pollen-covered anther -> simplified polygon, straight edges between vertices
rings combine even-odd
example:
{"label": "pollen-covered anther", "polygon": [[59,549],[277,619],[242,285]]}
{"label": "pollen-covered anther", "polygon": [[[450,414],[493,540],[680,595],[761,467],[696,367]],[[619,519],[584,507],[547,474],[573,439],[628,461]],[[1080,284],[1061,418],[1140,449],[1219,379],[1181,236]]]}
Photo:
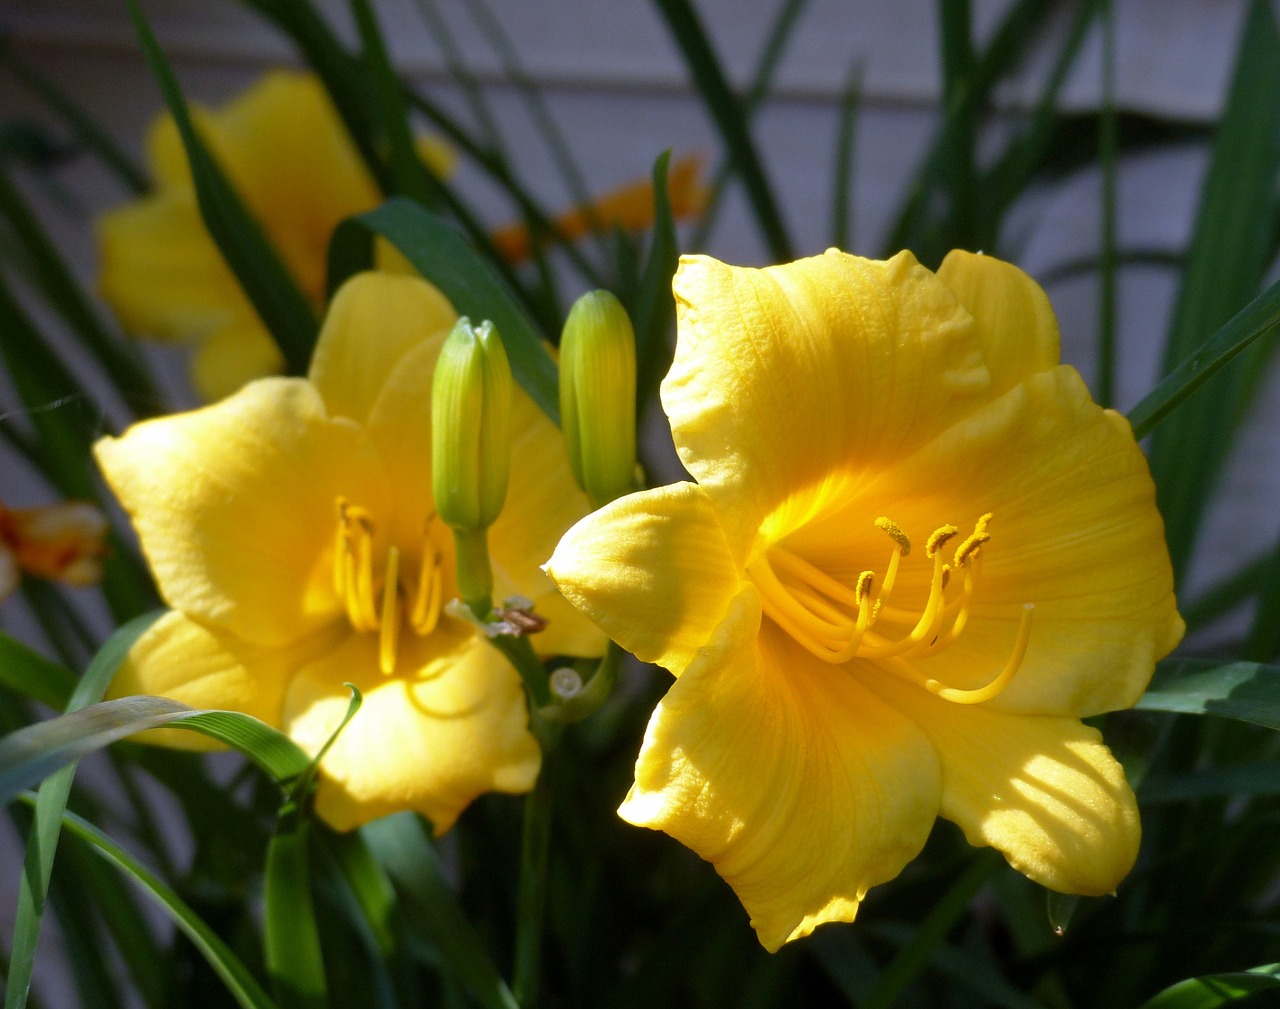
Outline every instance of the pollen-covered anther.
{"label": "pollen-covered anther", "polygon": [[961,542],[951,562],[944,561],[944,547],[960,533],[956,525],[940,525],[926,540],[925,553],[932,563],[927,596],[920,609],[904,609],[888,604],[901,563],[911,544],[898,524],[883,516],[874,523],[893,540],[893,549],[882,579],[872,570],[864,570],[850,583],[837,579],[822,568],[777,544],[748,567],[748,574],[759,590],[763,613],[811,653],[827,662],[842,664],[856,657],[882,662],[893,669],[903,660],[929,657],[949,647],[964,630],[981,567],[981,547],[991,539],[988,529],[991,514],[980,517],[972,533]]}
{"label": "pollen-covered anther", "polygon": [[430,634],[437,626],[444,603],[444,552],[431,517],[425,523],[417,576],[412,575],[412,560],[406,557],[398,546],[388,545],[380,573],[375,565],[375,541],[377,528],[370,512],[339,497],[336,502],[338,519],[334,545],[333,568],[334,588],[352,628],[358,632],[378,632],[379,667],[388,676],[395,671],[402,622],[406,621],[418,636]]}

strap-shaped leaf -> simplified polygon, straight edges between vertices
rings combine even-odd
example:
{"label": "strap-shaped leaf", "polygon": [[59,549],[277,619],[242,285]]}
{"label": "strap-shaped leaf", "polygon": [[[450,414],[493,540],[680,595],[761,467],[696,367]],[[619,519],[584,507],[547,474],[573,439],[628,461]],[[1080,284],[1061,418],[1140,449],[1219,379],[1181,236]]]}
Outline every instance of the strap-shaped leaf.
{"label": "strap-shaped leaf", "polygon": [[135,0],[127,1],[143,53],[180,133],[190,166],[200,212],[208,231],[282,353],[290,374],[305,374],[317,334],[317,321],[312,307],[196,130],[177,80]]}
{"label": "strap-shaped leaf", "polygon": [[558,424],[557,370],[540,333],[486,261],[442,219],[409,199],[395,198],[372,210],[345,220],[336,230],[330,243],[328,266],[330,295],[351,275],[372,265],[373,239],[379,235],[391,242],[423,276],[441,290],[459,312],[477,321],[487,319],[494,323],[502,337],[514,376],[545,414]]}
{"label": "strap-shaped leaf", "polygon": [[0,740],[0,802],[7,803],[23,790],[36,784],[56,771],[112,743],[145,730],[164,727],[185,729],[198,732],[239,749],[282,785],[288,783],[308,770],[310,758],[285,736],[255,718],[238,712],[197,710],[163,697],[135,696],[98,703],[19,730]]}
{"label": "strap-shaped leaf", "polygon": [[[27,842],[19,889],[4,1005],[4,1009],[23,1009],[26,1004],[57,843],[75,769],[74,764],[62,767],[44,781],[35,800],[35,817]],[[156,612],[135,619],[117,630],[99,651],[73,692],[67,706],[70,713],[96,702],[102,696],[134,642],[160,615]]]}
{"label": "strap-shaped leaf", "polygon": [[68,834],[85,843],[97,854],[124,872],[128,878],[151,896],[202,955],[230,992],[242,1009],[276,1009],[275,1005],[237,956],[199,916],[169,887],[99,829],[72,813],[64,812],[59,819]]}
{"label": "strap-shaped leaf", "polygon": [[679,259],[675,227],[667,183],[671,151],[665,151],[656,159],[653,170],[654,224],[648,259],[643,273],[632,314],[635,328],[637,365],[637,410],[643,410],[654,388],[671,364],[671,351],[668,335],[674,316],[674,301],[671,284]]}
{"label": "strap-shaped leaf", "polygon": [[1172,986],[1142,1004],[1138,1009],[1211,1009],[1243,999],[1256,992],[1280,990],[1280,964],[1269,964],[1246,971],[1211,975],[1188,979]]}
{"label": "strap-shaped leaf", "polygon": [[69,669],[44,657],[8,634],[0,631],[0,683],[27,697],[57,709],[65,708],[76,683],[76,677]]}
{"label": "strap-shaped leaf", "polygon": [[1248,662],[1221,662],[1210,660],[1179,658],[1165,660],[1159,664],[1150,686],[1135,707],[1140,710],[1222,716],[1261,725],[1273,729],[1280,729],[1280,667]]}

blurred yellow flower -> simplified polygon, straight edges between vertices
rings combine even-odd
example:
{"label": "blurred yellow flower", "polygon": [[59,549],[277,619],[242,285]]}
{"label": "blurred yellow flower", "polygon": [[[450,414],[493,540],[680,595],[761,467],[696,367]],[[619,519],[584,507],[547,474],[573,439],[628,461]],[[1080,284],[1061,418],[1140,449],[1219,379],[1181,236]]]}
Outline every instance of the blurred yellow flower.
{"label": "blurred yellow flower", "polygon": [[1183,632],[1149,470],[1124,418],[1095,406],[1076,371],[1058,364],[1058,330],[1045,294],[1020,270],[988,257],[952,252],[935,276],[906,253],[879,263],[834,252],[766,270],[736,269],[707,258],[686,257],[676,277],[679,346],[661,395],[682,460],[696,480],[631,495],[584,519],[566,534],[546,568],[563,593],[623,646],[678,677],[652,717],[621,815],[632,823],[663,829],[712,862],[738,895],[770,951],[830,920],[852,920],[868,888],[892,878],[919,852],[937,815],[958,823],[971,843],[999,848],[1014,868],[1055,891],[1109,893],[1132,866],[1141,836],[1135,800],[1118,763],[1083,717],[1131,705]]}
{"label": "blurred yellow flower", "polygon": [[107,527],[106,517],[95,507],[87,502],[72,501],[28,508],[10,509],[0,502],[0,602],[17,590],[22,573],[79,587],[92,585],[101,579]]}
{"label": "blurred yellow flower", "polygon": [[[557,217],[552,223],[557,233],[564,241],[573,242],[596,230],[608,233],[615,227],[628,231],[640,231],[653,226],[653,186],[651,180],[645,179],[628,183],[599,197],[587,208],[575,208]],[[678,220],[694,217],[705,207],[706,192],[701,180],[702,158],[690,155],[672,165],[668,178],[668,193],[673,216]],[[533,253],[533,240],[525,224],[511,224],[496,230],[491,237],[500,254],[510,262],[517,263],[527,260]]]}
{"label": "blurred yellow flower", "polygon": [[[166,114],[155,121],[148,139],[148,160],[157,185],[153,193],[104,215],[96,224],[101,256],[99,289],[129,331],[155,339],[198,343],[192,378],[199,392],[209,401],[229,394],[251,379],[280,372],[283,363],[279,352],[203,226],[182,144],[172,117]],[[317,76],[298,72],[274,71],[218,110],[191,109],[206,142],[302,289],[319,310],[323,306],[327,244],[333,229],[345,217],[376,207],[382,198]],[[443,174],[450,169],[450,153],[440,142],[423,141],[423,154],[432,169]]]}
{"label": "blurred yellow flower", "polygon": [[[440,293],[420,278],[369,272],[343,286],[330,307],[307,378],[262,378],[212,407],[142,423],[95,446],[102,470],[133,521],[162,594],[173,609],[137,642],[113,687],[113,694],[156,693],[196,706],[241,710],[279,728],[313,754],[339,725],[348,702],[344,680],[359,686],[365,703],[322,762],[317,810],[330,825],[346,830],[395,810],[416,809],[444,832],[473,797],[486,791],[528,790],[539,771],[539,748],[529,731],[520,677],[474,627],[442,612],[455,593],[453,540],[434,511],[431,487],[430,389],[437,356],[457,313]],[[558,432],[522,392],[512,405],[513,444],[508,505],[489,533],[497,593],[529,596],[550,624],[533,642],[547,654],[598,655],[604,637],[561,599],[537,566],[566,527],[588,509],[573,483]]]}

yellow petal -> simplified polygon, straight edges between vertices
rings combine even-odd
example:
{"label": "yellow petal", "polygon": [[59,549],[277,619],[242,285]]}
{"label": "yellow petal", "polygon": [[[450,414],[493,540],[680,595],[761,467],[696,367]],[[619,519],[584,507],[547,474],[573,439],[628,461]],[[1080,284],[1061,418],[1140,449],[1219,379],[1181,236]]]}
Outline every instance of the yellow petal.
{"label": "yellow petal", "polygon": [[252,315],[252,310],[218,251],[204,229],[192,193],[162,191],[101,216],[96,223],[100,253],[99,290],[127,330],[156,339],[182,341],[198,339],[227,324],[234,316]]}
{"label": "yellow petal", "polygon": [[[1183,631],[1172,590],[1172,573],[1147,463],[1123,419],[1096,406],[1075,370],[1063,366],[1033,375],[863,487],[788,539],[787,546],[807,557],[822,557],[825,571],[850,583],[862,569],[884,570],[890,542],[872,523],[874,517],[887,514],[918,542],[946,522],[968,533],[980,516],[991,512],[990,541],[984,547],[969,620],[958,640],[931,658],[912,660],[921,673],[950,686],[973,690],[995,678],[1012,652],[1025,603],[1035,605],[1029,650],[1009,688],[987,704],[1004,710],[1078,717],[1131,706],[1150,680],[1154,662],[1175,647]],[[932,565],[917,548],[901,566],[893,604],[916,613],[923,604]]]}
{"label": "yellow petal", "polygon": [[[744,560],[764,519],[788,499],[814,494],[833,472],[875,471],[934,436],[982,402],[988,380],[971,320],[946,287],[905,252],[885,263],[832,252],[765,270],[734,268],[705,257],[685,257],[674,281],[679,332],[674,363],[662,386],[662,398],[682,461],[715,503],[736,556]],[[797,523],[810,509],[803,503],[792,507]]]}
{"label": "yellow petal", "polygon": [[351,635],[330,654],[302,670],[289,687],[285,712],[286,732],[307,751],[315,754],[338,726],[348,707],[349,693],[342,682],[352,681],[363,693],[363,705],[324,759],[316,809],[321,817],[334,828],[345,831],[392,812],[414,809],[430,819],[437,834],[447,831],[470,800],[487,791],[519,793],[532,788],[540,765],[540,749],[528,729],[524,691],[516,673],[496,649],[469,631],[443,627],[427,637],[402,636],[396,676],[385,676],[379,671],[376,635]]}
{"label": "yellow petal", "polygon": [[[194,707],[241,711],[279,728],[287,680],[308,653],[305,647],[290,649],[268,649],[249,645],[229,633],[203,625],[174,610],[164,615],[135,642],[110,687],[107,697],[114,698],[145,694],[166,697]],[[189,749],[212,750],[219,746],[200,734],[182,730],[157,730],[138,737],[143,741]]]}
{"label": "yellow petal", "polygon": [[283,372],[284,362],[281,352],[252,309],[248,309],[208,336],[200,346],[192,365],[192,379],[198,393],[206,402],[213,402],[226,397],[254,379]]}
{"label": "yellow petal", "polygon": [[1059,362],[1059,334],[1056,320],[1047,296],[1041,287],[1019,268],[992,257],[955,249],[946,257],[937,272],[937,277],[950,288],[975,321],[975,327],[992,380],[989,395],[995,398],[1029,375],[1053,368]]}
{"label": "yellow petal", "polygon": [[534,602],[537,614],[548,620],[547,628],[531,639],[539,654],[602,655],[606,636],[583,614],[564,603],[551,580],[540,568],[567,529],[590,511],[588,500],[574,482],[561,433],[523,391],[517,388],[512,401],[512,439],[508,496],[502,513],[489,532],[490,553],[495,575],[495,596],[523,595]]}
{"label": "yellow petal", "polygon": [[[319,390],[331,415],[365,422],[385,384],[404,355],[421,344],[430,343],[437,349],[458,315],[446,298],[432,285],[418,277],[367,272],[351,278],[338,290],[329,308],[311,363],[310,380]],[[430,377],[428,373],[417,395],[429,401]]]}
{"label": "yellow petal", "polygon": [[137,424],[119,438],[104,438],[94,451],[111,487],[132,518],[164,599],[172,606],[256,645],[283,645],[321,627],[342,610],[333,590],[331,553],[338,498],[385,500],[391,498],[381,466],[365,434],[349,421],[328,419],[315,389],[302,379],[261,379],[222,402],[200,410]]}
{"label": "yellow petal", "polygon": [[678,676],[706,644],[741,585],[741,579],[712,504],[698,485],[680,483],[622,497],[583,519],[564,535],[545,569],[562,594],[624,648],[643,660],[663,665]]}
{"label": "yellow petal", "polygon": [[1096,731],[1073,719],[1002,714],[980,707],[949,704],[911,685],[883,678],[874,682],[875,689],[918,725],[933,742],[942,762],[943,784],[941,814],[961,826],[971,844],[998,848],[1013,868],[1048,888],[1065,893],[1097,895],[1112,893],[1136,860],[1141,833],[1136,801],[1120,767]]}
{"label": "yellow petal", "polygon": [[937,757],[928,741],[914,725],[868,691],[849,672],[822,664],[767,624],[757,640],[760,609],[754,588],[744,588],[710,646],[686,670],[654,712],[636,768],[636,782],[619,812],[629,822],[666,831],[712,863],[742,901],[763,945],[772,951],[827,921],[851,921],[868,888],[894,877],[922,847],[937,813],[940,787]]}

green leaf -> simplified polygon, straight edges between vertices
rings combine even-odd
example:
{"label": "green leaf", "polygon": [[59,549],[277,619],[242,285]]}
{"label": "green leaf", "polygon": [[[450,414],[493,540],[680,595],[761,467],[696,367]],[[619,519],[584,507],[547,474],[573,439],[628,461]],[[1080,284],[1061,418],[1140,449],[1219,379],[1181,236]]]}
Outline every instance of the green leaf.
{"label": "green leaf", "polygon": [[97,361],[130,408],[139,416],[149,416],[162,408],[163,401],[135,348],[106,326],[63,258],[6,172],[0,167],[0,217],[7,219],[30,264],[32,277],[51,305],[66,322],[79,343]]}
{"label": "green leaf", "polygon": [[1134,707],[1139,710],[1221,716],[1249,722],[1273,729],[1280,729],[1280,667],[1248,662],[1222,662],[1201,659],[1175,658],[1160,662],[1148,689]]}
{"label": "green leaf", "polygon": [[370,934],[379,953],[384,957],[389,955],[395,947],[393,920],[396,904],[396,896],[390,879],[378,863],[369,847],[358,832],[339,833],[324,830],[319,837],[359,907],[369,927]]}
{"label": "green leaf", "polygon": [[1212,1009],[1246,997],[1252,993],[1280,988],[1280,964],[1270,964],[1242,972],[1215,974],[1186,980],[1172,986],[1142,1004],[1138,1009]]}
{"label": "green leaf", "polygon": [[129,879],[151,896],[203,956],[242,1009],[276,1009],[275,1005],[237,956],[217,935],[175,892],[126,851],[91,824],[71,813],[62,813],[61,821],[69,835],[83,842],[101,857],[124,872]]}
{"label": "green leaf", "polygon": [[309,868],[309,822],[290,804],[291,812],[283,814],[268,846],[265,871],[264,916],[264,944],[266,961],[280,1004],[285,1009],[323,1009],[328,1003],[323,956],[318,935]]}
{"label": "green leaf", "polygon": [[[1218,127],[1165,352],[1164,370],[1173,374],[1185,364],[1203,356],[1200,345],[1205,335],[1218,329],[1255,294],[1271,262],[1277,173],[1280,169],[1280,37],[1269,0],[1255,0],[1250,6],[1227,104]],[[1276,344],[1272,339],[1260,340],[1238,364],[1219,377],[1155,435],[1149,455],[1177,580],[1190,558],[1205,509],[1233,440],[1229,437],[1251,399],[1264,364]]]}
{"label": "green leaf", "polygon": [[658,157],[653,167],[654,227],[648,256],[632,313],[635,327],[637,366],[637,410],[642,411],[660,379],[670,367],[672,351],[668,337],[673,321],[675,304],[671,284],[679,259],[674,220],[670,204],[667,180],[670,157],[668,150]]}
{"label": "green leaf", "polygon": [[[42,784],[36,797],[34,823],[28,836],[18,897],[5,998],[4,1009],[23,1009],[27,1001],[43,915],[62,819],[75,771],[73,764],[57,771]],[[160,615],[153,613],[135,619],[117,630],[102,647],[73,691],[67,706],[67,712],[74,712],[95,702],[102,696],[134,642]]]}
{"label": "green leaf", "polygon": [[76,675],[64,666],[46,658],[5,632],[0,631],[0,683],[21,694],[55,709],[64,709],[76,684]]}
{"label": "green leaf", "polygon": [[310,769],[311,759],[285,736],[251,716],[231,711],[197,710],[164,697],[133,696],[99,703],[18,730],[0,740],[0,803],[11,801],[18,793],[86,755],[139,732],[162,727],[195,731],[241,750],[280,784],[287,784]]}
{"label": "green leaf", "polygon": [[1143,779],[1139,788],[1139,797],[1144,806],[1153,803],[1187,802],[1208,798],[1220,798],[1241,795],[1280,795],[1280,761],[1255,761],[1247,763],[1200,768],[1182,773],[1149,775]]}
{"label": "green leaf", "polygon": [[406,198],[392,198],[379,207],[343,221],[335,231],[330,244],[328,270],[330,295],[350,276],[372,263],[373,236],[380,235],[392,243],[426,279],[439,288],[462,316],[493,322],[501,334],[514,376],[543,412],[558,424],[557,367],[546,349],[543,337],[488,264],[469,244],[438,216]]}
{"label": "green leaf", "polygon": [[458,904],[455,896],[443,876],[434,847],[420,820],[412,814],[401,813],[374,821],[361,829],[362,836],[415,913],[415,920],[423,935],[440,949],[443,968],[454,975],[484,1009],[521,1009],[495,968],[483,944]]}
{"label": "green leaf", "polygon": [[701,96],[743,181],[751,205],[773,259],[778,262],[792,261],[795,257],[780,211],[757,150],[748,130],[743,104],[731,90],[697,12],[688,0],[655,0],[657,8],[664,18],[684,57],[686,65]]}
{"label": "green leaf", "polygon": [[850,69],[841,96],[834,156],[832,202],[832,246],[846,251],[851,248],[854,230],[853,206],[854,160],[858,115],[862,97],[863,63],[860,58]]}
{"label": "green leaf", "polygon": [[196,130],[176,78],[135,0],[126,0],[146,60],[178,128],[191,169],[197,200],[206,228],[283,355],[290,374],[305,375],[317,334],[317,322],[314,310]]}
{"label": "green leaf", "polygon": [[[1280,280],[1250,302],[1168,375],[1127,414],[1138,440],[1153,431],[1162,420],[1208,380],[1256,341],[1265,338],[1265,343],[1280,330]],[[1183,429],[1187,415],[1200,416],[1200,408],[1180,414],[1178,428]],[[1212,424],[1214,437],[1226,440],[1221,424]]]}

